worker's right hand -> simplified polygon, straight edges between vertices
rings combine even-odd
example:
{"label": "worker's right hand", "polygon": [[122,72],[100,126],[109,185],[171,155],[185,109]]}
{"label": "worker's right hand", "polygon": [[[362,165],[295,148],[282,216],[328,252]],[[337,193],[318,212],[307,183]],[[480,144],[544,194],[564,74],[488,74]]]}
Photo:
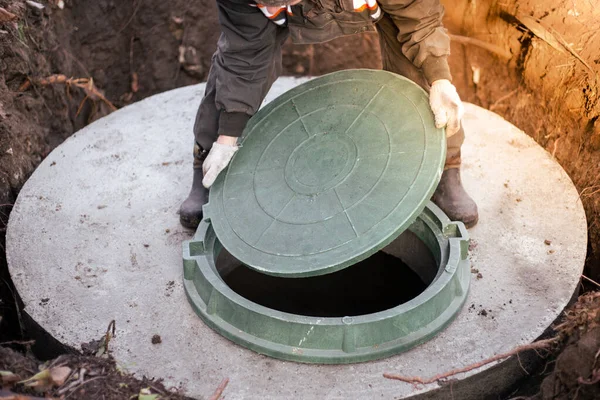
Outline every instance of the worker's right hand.
{"label": "worker's right hand", "polygon": [[228,136],[221,135],[217,141],[213,145],[202,166],[203,172],[203,179],[202,183],[205,188],[210,188],[221,171],[226,168],[235,153],[238,149],[237,142],[237,138]]}
{"label": "worker's right hand", "polygon": [[446,128],[446,136],[450,137],[457,133],[460,129],[461,123],[464,113],[464,107],[454,85],[449,80],[443,79],[432,82],[430,93],[430,106],[433,112],[435,119],[435,124],[437,128]]}

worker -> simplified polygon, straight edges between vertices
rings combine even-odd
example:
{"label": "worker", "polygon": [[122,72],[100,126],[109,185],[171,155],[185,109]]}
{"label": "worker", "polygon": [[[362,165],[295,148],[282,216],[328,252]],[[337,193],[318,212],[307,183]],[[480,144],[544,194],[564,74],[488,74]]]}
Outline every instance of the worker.
{"label": "worker", "polygon": [[462,221],[469,228],[478,222],[478,212],[476,204],[466,192],[461,182],[461,146],[464,140],[464,132],[461,122],[464,109],[451,77],[447,58],[450,52],[450,41],[442,24],[444,9],[439,0],[261,0],[257,4],[248,0],[217,0],[218,11],[221,33],[212,60],[205,91],[195,121],[194,173],[191,192],[180,208],[180,221],[185,227],[196,228],[202,218],[202,206],[208,201],[208,189],[221,171],[225,169],[238,148],[237,142],[248,121],[257,111],[270,88],[282,71],[282,45],[290,35],[294,43],[302,44],[323,42],[345,35],[376,30],[379,35],[383,69],[403,76],[413,81],[429,92],[431,108],[437,128],[446,127],[447,155],[444,170],[432,200],[438,206],[453,220]]}

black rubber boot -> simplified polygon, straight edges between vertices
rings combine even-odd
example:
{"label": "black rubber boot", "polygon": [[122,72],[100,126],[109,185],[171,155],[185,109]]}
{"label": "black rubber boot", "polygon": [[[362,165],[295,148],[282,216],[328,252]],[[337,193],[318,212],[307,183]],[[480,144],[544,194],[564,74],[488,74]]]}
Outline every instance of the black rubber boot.
{"label": "black rubber boot", "polygon": [[202,219],[202,208],[208,201],[209,190],[202,185],[203,175],[202,168],[202,164],[208,153],[207,151],[202,150],[197,144],[194,149],[194,167],[192,188],[186,200],[181,204],[179,213],[180,215],[180,222],[185,228],[196,229]]}
{"label": "black rubber boot", "polygon": [[478,211],[477,206],[473,199],[466,192],[462,184],[459,168],[453,168],[444,171],[439,184],[431,200],[445,212],[452,221],[462,221],[468,229],[476,225],[478,221]]}

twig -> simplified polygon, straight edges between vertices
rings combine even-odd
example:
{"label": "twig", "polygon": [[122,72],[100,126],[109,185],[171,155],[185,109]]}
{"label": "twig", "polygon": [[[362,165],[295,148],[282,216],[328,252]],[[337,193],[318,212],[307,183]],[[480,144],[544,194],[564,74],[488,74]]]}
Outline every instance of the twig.
{"label": "twig", "polygon": [[37,78],[39,79],[29,78],[19,87],[18,91],[25,91],[33,84],[44,86],[48,86],[54,84],[65,84],[68,90],[72,85],[73,86],[83,89],[87,96],[93,99],[98,99],[104,102],[112,111],[116,111],[117,109],[98,89],[95,85],[92,78],[68,78],[64,75],[60,74],[52,75],[46,78]]}
{"label": "twig", "polygon": [[600,185],[593,185],[591,186],[585,187],[580,193],[580,197],[588,190],[593,190],[597,188],[600,188]]}
{"label": "twig", "polygon": [[78,117],[83,108],[84,105],[87,99],[89,99],[89,95],[86,95],[82,101],[81,100],[80,106],[79,106],[75,116]]}
{"label": "twig", "polygon": [[221,396],[226,387],[229,382],[229,378],[225,378],[220,384],[213,394],[209,399],[210,400],[218,400]]}
{"label": "twig", "polygon": [[105,334],[105,343],[106,353],[108,353],[110,340],[115,336],[116,325],[115,320],[111,320],[107,328],[107,330]]}
{"label": "twig", "polygon": [[600,192],[600,189],[598,189],[590,193],[586,193],[585,196],[592,196]]}
{"label": "twig", "polygon": [[138,10],[143,0],[138,0],[138,1],[131,16],[124,26],[119,29],[119,31],[117,31],[116,35],[120,34],[132,21],[137,13]]}
{"label": "twig", "polygon": [[[597,193],[600,192],[600,185],[592,185],[594,186],[589,186],[583,189],[580,193],[578,199],[578,201],[582,201],[582,200],[584,197],[585,196],[589,197],[592,196]],[[593,192],[586,193],[584,193],[588,190],[592,191]],[[590,227],[587,229],[591,229],[591,225]]]}
{"label": "twig", "polygon": [[499,56],[505,59],[511,59],[513,55],[508,51],[499,46],[477,39],[460,35],[448,34],[452,41],[463,44],[467,44],[482,48]]}
{"label": "twig", "polygon": [[[88,371],[84,368],[80,368],[79,375],[77,380],[71,382],[69,385],[62,388],[58,391],[58,395],[62,395],[70,391],[70,390],[83,384],[85,377],[85,373]],[[72,374],[71,377],[73,376]]]}
{"label": "twig", "polygon": [[574,57],[579,61],[593,73],[594,73],[594,71],[590,65],[574,50],[571,47],[566,41],[554,28],[550,27],[550,31],[557,39],[562,46]]}
{"label": "twig", "polygon": [[544,368],[544,370],[538,375],[540,376],[544,376],[544,374],[545,374],[548,367],[550,365],[556,362],[556,360],[551,360],[553,361],[546,362]]}
{"label": "twig", "polygon": [[24,341],[12,340],[14,341],[9,341],[0,343],[0,345],[13,345],[11,344],[25,345],[23,346],[35,344],[35,340]]}
{"label": "twig", "polygon": [[489,108],[490,111],[493,111],[499,104],[505,100],[506,100],[511,97],[517,93],[518,89],[517,89],[512,90],[512,91],[496,100]]}
{"label": "twig", "polygon": [[92,378],[84,382],[80,385],[72,389],[72,391],[66,396],[65,396],[63,400],[65,400],[68,398],[80,388],[90,382],[93,381],[100,379],[104,379],[108,377],[106,376],[99,376]]}
{"label": "twig", "polygon": [[159,394],[163,396],[165,396],[165,395],[164,391],[161,390],[153,385],[149,384],[149,387]]}
{"label": "twig", "polygon": [[535,36],[540,39],[553,48],[559,52],[564,53],[564,50],[561,44],[553,34],[549,32],[547,28],[541,24],[539,20],[529,15],[519,12],[514,16],[529,32],[530,32]]}
{"label": "twig", "polygon": [[541,39],[556,50],[563,53],[567,51],[593,73],[595,72],[590,65],[574,50],[571,47],[566,41],[555,29],[551,28],[549,29],[542,25],[538,19],[522,13],[516,13],[515,18],[537,37]]}
{"label": "twig", "polygon": [[[520,357],[518,352],[516,355],[519,365],[523,371],[524,371],[526,375],[530,375],[530,374],[524,367],[521,362]],[[537,353],[537,350],[534,350],[538,355],[539,357],[539,353]]]}
{"label": "twig", "polygon": [[590,282],[594,284],[600,288],[600,283],[597,282],[586,276],[582,274],[581,277]]}
{"label": "twig", "polygon": [[431,378],[425,379],[417,376],[413,377],[399,375],[388,373],[384,373],[383,376],[388,379],[400,380],[407,383],[424,385],[434,383],[461,373],[464,373],[481,367],[496,361],[511,357],[521,352],[530,350],[541,349],[545,349],[560,342],[558,338],[554,338],[550,339],[544,340],[525,345],[519,346],[508,352],[496,355],[480,362],[461,368],[455,369],[435,376]]}
{"label": "twig", "polygon": [[553,146],[552,157],[555,158],[555,156],[557,149],[558,144],[561,139],[561,137],[560,137],[556,139]]}

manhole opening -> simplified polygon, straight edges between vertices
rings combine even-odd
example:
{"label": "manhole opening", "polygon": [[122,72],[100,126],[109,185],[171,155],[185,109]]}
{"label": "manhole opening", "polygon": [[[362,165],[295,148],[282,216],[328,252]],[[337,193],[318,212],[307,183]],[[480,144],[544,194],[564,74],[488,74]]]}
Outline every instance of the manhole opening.
{"label": "manhole opening", "polygon": [[306,278],[283,278],[266,275],[245,266],[223,249],[217,258],[216,263],[217,270],[227,285],[234,291],[246,299],[269,308],[293,314],[317,317],[336,317],[365,315],[393,308],[414,298],[424,291],[437,275],[438,265],[429,248],[410,231],[406,231],[387,247],[368,258],[352,266],[331,274]]}

